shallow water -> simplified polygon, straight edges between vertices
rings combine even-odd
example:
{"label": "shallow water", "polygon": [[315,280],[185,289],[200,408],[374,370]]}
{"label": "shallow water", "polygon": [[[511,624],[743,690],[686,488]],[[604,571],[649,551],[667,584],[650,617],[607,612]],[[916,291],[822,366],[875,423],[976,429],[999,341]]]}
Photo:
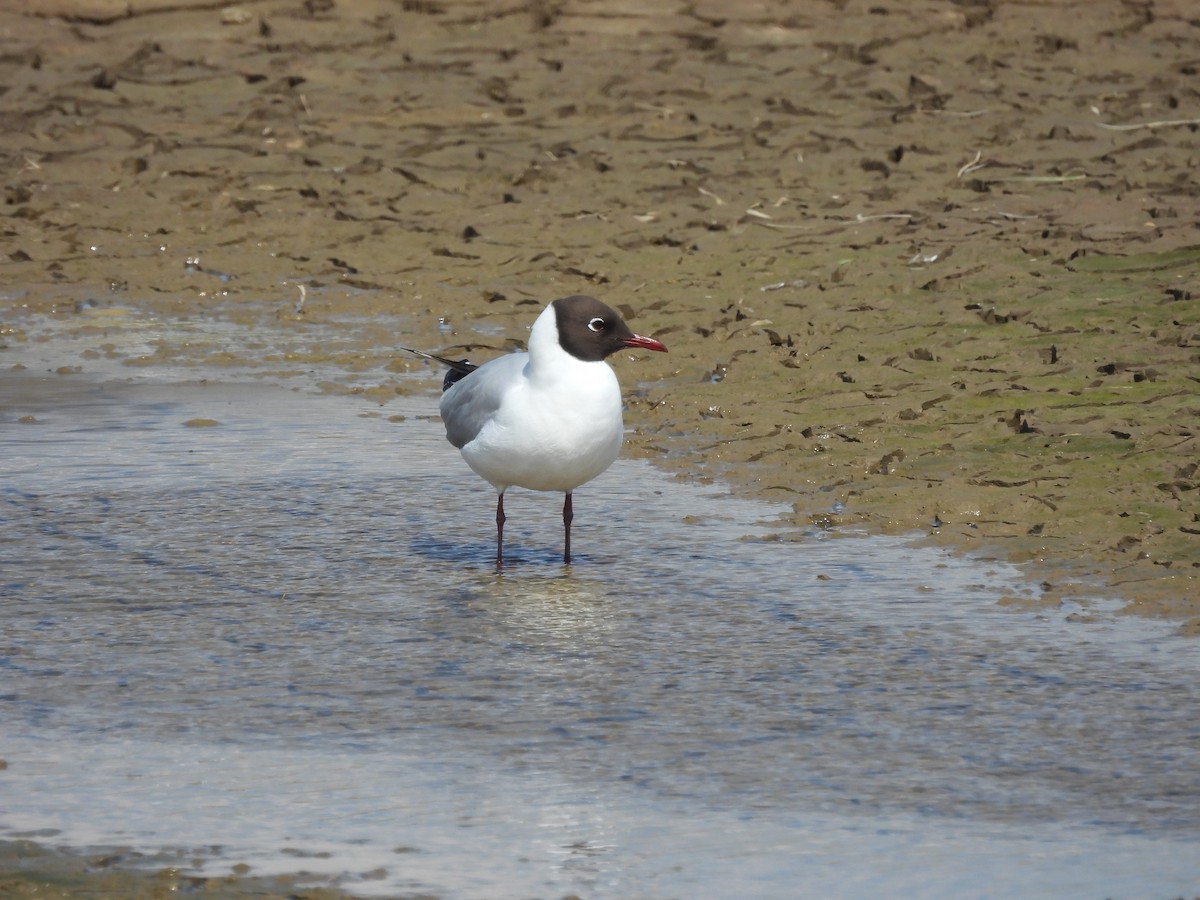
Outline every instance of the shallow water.
{"label": "shallow water", "polygon": [[702,896],[1163,897],[1194,893],[1200,881],[1200,729],[1196,647],[1163,625],[1107,616],[1099,603],[1083,623],[1068,608],[1037,612],[997,605],[997,598],[1036,593],[1015,568],[952,557],[901,538],[776,534],[777,509],[672,480],[645,463],[624,461],[576,495],[575,565],[561,566],[558,497],[512,491],[506,533],[513,563],[499,576],[491,566],[493,496],[443,441],[431,396],[379,406],[260,384],[130,384],[0,374],[0,602],[3,610],[1,832],[74,847],[123,846],[177,854],[182,866],[218,873],[245,862],[253,873],[309,871],[350,890],[373,895],[667,897]]}

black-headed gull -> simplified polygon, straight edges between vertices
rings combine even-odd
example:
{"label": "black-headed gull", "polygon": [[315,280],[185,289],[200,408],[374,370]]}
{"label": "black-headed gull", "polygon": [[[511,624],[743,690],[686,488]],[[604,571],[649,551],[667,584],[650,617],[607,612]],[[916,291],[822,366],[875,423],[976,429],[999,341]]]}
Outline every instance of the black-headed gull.
{"label": "black-headed gull", "polygon": [[564,492],[564,563],[571,562],[572,491],[605,471],[616,459],[623,441],[622,401],[618,380],[605,358],[627,347],[666,352],[661,341],[635,334],[616,311],[592,297],[576,295],[553,301],[536,319],[530,332],[527,352],[512,353],[479,366],[412,351],[450,366],[443,384],[440,410],[449,442],[459,449],[470,468],[498,491],[496,567],[503,566],[504,493],[511,485],[533,490]]}

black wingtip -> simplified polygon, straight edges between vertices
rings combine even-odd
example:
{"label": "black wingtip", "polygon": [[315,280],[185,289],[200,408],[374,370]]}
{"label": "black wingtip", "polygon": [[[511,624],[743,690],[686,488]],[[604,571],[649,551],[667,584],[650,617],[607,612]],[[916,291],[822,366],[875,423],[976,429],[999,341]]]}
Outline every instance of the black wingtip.
{"label": "black wingtip", "polygon": [[401,349],[423,358],[438,362],[448,367],[447,371],[443,380],[443,392],[479,367],[465,359],[461,360],[452,360],[439,356],[410,348],[402,347]]}
{"label": "black wingtip", "polygon": [[444,392],[456,383],[464,378],[474,370],[478,366],[463,360],[449,368],[444,376],[442,388]]}

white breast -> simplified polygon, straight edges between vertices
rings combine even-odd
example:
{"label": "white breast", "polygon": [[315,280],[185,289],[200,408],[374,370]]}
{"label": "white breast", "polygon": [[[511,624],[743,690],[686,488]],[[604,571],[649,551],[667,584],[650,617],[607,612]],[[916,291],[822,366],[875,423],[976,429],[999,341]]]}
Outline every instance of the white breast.
{"label": "white breast", "polygon": [[534,490],[567,492],[595,478],[616,460],[623,440],[622,404],[618,382],[611,368],[605,362],[572,362],[567,368],[559,367],[553,380],[530,378],[527,369],[507,386],[496,409],[484,421],[475,437],[460,448],[464,458],[474,471],[501,491],[512,485]]}

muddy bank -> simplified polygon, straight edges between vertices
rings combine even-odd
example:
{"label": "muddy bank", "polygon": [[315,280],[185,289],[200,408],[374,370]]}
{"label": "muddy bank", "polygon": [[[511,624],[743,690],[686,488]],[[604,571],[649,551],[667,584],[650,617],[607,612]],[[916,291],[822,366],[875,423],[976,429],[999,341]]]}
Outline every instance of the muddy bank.
{"label": "muddy bank", "polygon": [[[370,379],[382,403],[398,389],[393,374],[420,364],[395,355],[396,343],[479,353],[507,349],[547,299],[579,291],[599,295],[670,346],[670,356],[621,360],[636,451],[692,476],[728,479],[744,491],[793,501],[796,523],[926,531],[939,543],[1034,564],[1050,605],[1086,584],[1107,583],[1137,612],[1173,616],[1198,629],[1197,419],[1200,352],[1196,275],[1200,254],[1195,140],[1200,114],[1200,20],[1185,2],[722,4],[251,1],[233,6],[60,1],[25,15],[26,3],[0,2],[0,150],[5,156],[3,341],[9,346],[86,328],[110,336],[106,358],[141,370],[168,361],[253,363],[255,353],[296,370],[331,361]],[[235,360],[164,337],[148,353],[123,350],[120,335],[132,322],[210,319],[330,332],[354,321],[354,345],[273,360],[274,347],[240,349]],[[95,367],[84,357],[64,377]]]}
{"label": "muddy bank", "polygon": [[255,878],[244,872],[229,876],[209,877],[186,873],[190,861],[183,858],[170,859],[168,854],[148,856],[123,848],[98,848],[91,852],[59,851],[43,845],[52,835],[34,835],[35,840],[0,841],[0,894],[12,898],[36,897],[40,898],[111,897],[126,900],[157,900],[184,894],[214,900],[238,900],[251,897],[266,900],[334,900],[350,896],[340,891],[312,885],[313,880],[300,877]]}

